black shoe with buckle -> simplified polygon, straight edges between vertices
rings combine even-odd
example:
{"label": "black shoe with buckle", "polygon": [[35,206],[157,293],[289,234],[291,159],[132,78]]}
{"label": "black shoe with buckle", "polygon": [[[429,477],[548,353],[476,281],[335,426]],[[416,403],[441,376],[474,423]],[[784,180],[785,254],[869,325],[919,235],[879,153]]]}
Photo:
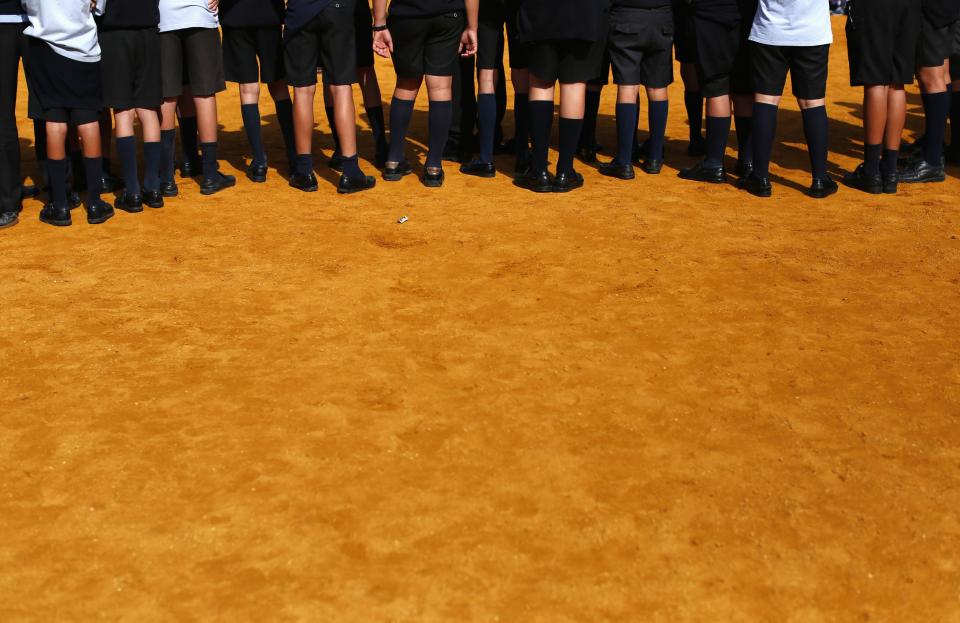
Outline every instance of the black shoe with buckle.
{"label": "black shoe with buckle", "polygon": [[723,166],[711,166],[702,161],[691,167],[683,169],[678,174],[681,179],[719,184],[726,182],[726,173]]}
{"label": "black shoe with buckle", "polygon": [[553,192],[553,177],[547,172],[535,173],[529,168],[514,179],[514,185],[538,193],[549,193]]}
{"label": "black shoe with buckle", "polygon": [[752,172],[750,175],[739,180],[738,187],[758,197],[767,198],[772,195],[772,186],[768,177],[761,177]]}
{"label": "black shoe with buckle", "polygon": [[599,173],[605,176],[616,178],[622,180],[631,180],[635,178],[634,166],[630,163],[622,164],[615,160],[608,163],[601,164],[598,168]]}
{"label": "black shoe with buckle", "polygon": [[212,195],[228,188],[233,187],[236,183],[235,177],[217,172],[214,177],[204,179],[201,184],[200,191],[202,195]]}
{"label": "black shoe with buckle", "polygon": [[582,175],[574,170],[569,172],[562,172],[557,174],[554,179],[553,188],[553,193],[565,193],[582,187],[584,183],[584,179]]}
{"label": "black shoe with buckle", "polygon": [[135,194],[123,193],[115,202],[115,208],[129,213],[138,213],[143,211],[143,199],[141,194]]}
{"label": "black shoe with buckle", "polygon": [[881,194],[883,191],[883,181],[879,173],[874,175],[867,173],[865,166],[862,162],[855,169],[855,170],[844,175],[843,180],[844,185],[871,194]]}
{"label": "black shoe with buckle", "polygon": [[460,172],[467,175],[484,178],[492,178],[496,176],[495,164],[476,161],[460,166]]}

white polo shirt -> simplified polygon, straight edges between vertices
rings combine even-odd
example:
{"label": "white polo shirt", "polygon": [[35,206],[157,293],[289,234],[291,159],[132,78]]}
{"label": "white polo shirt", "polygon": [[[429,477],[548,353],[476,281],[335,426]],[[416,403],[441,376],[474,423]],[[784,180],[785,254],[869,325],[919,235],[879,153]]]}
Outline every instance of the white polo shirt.
{"label": "white polo shirt", "polygon": [[218,15],[209,9],[208,0],[159,0],[160,19],[159,28],[160,32],[180,30],[191,28],[217,28],[219,24]]}
{"label": "white polo shirt", "polygon": [[23,0],[22,5],[25,11],[29,25],[24,31],[25,35],[39,39],[48,44],[54,52],[70,59],[82,62],[97,62],[101,60],[101,52],[99,44],[97,27],[93,15],[102,15],[108,0],[97,0],[95,8],[91,11],[90,1],[85,0],[70,2],[53,2],[49,0]]}
{"label": "white polo shirt", "polygon": [[817,46],[831,44],[833,40],[830,18],[829,2],[825,0],[759,0],[758,7],[748,40],[767,45],[786,46]]}

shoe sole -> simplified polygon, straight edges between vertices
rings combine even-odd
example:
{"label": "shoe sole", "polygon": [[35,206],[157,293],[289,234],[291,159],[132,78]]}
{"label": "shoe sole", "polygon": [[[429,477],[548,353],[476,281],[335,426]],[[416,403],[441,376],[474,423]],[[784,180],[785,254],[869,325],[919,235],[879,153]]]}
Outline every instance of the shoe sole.
{"label": "shoe sole", "polygon": [[544,194],[545,193],[553,193],[553,186],[539,186],[533,187],[524,185],[516,180],[512,183],[517,187],[523,189],[528,190],[532,192]]}
{"label": "shoe sole", "polygon": [[424,186],[430,188],[439,188],[443,186],[445,180],[441,179],[439,180],[421,180]]}
{"label": "shoe sole", "polygon": [[144,205],[152,209],[160,209],[164,207],[164,203],[154,204],[145,203]]}
{"label": "shoe sole", "polygon": [[96,219],[87,219],[88,224],[92,225],[96,225],[101,224],[107,221],[112,218],[115,214],[115,212],[111,212],[104,216]]}
{"label": "shoe sole", "polygon": [[72,220],[61,220],[59,221],[40,217],[39,220],[44,223],[54,226],[59,227],[66,227],[72,225]]}
{"label": "shoe sole", "polygon": [[201,189],[201,194],[207,196],[213,195],[222,191],[230,188],[235,186],[237,182],[233,181],[225,185],[219,186],[215,189]]}
{"label": "shoe sole", "polygon": [[559,194],[571,192],[578,189],[583,187],[583,183],[574,186],[559,188],[561,187],[554,187],[550,190],[554,193],[558,193]]}
{"label": "shoe sole", "polygon": [[606,177],[627,181],[634,180],[636,176],[634,172],[628,176],[625,176],[613,173],[608,173],[601,170],[600,174]]}
{"label": "shoe sole", "polygon": [[496,178],[496,172],[486,173],[488,172],[478,173],[472,172],[460,171],[461,174],[474,177],[487,179]]}
{"label": "shoe sole", "polygon": [[0,229],[3,229],[15,226],[19,223],[19,219],[15,218],[14,220],[8,223],[0,225]]}
{"label": "shoe sole", "polygon": [[658,175],[661,173],[662,169],[654,169],[648,170],[641,167],[641,169],[645,174],[650,175]]}
{"label": "shoe sole", "polygon": [[299,190],[303,192],[316,192],[318,189],[318,185],[314,185],[305,187],[292,184],[288,184],[292,188]]}
{"label": "shoe sole", "polygon": [[246,176],[251,182],[258,183],[264,183],[268,180],[266,175],[261,176],[259,175],[255,175],[247,174]]}
{"label": "shoe sole", "polygon": [[135,213],[139,213],[143,212],[143,207],[136,208],[132,208],[119,205],[115,204],[114,206],[115,210],[123,211],[124,212],[133,214]]}

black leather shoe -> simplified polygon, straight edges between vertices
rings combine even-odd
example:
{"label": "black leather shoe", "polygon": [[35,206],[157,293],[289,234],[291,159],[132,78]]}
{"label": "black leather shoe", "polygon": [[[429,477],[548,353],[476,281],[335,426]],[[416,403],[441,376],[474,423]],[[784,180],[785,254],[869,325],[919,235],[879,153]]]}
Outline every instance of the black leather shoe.
{"label": "black leather shoe", "polygon": [[884,174],[882,177],[882,190],[884,194],[896,194],[898,190],[898,186],[899,176],[896,174]]}
{"label": "black leather shoe", "polygon": [[736,165],[734,173],[737,177],[741,179],[746,177],[753,173],[754,166],[752,161],[738,159]]}
{"label": "black leather shoe", "polygon": [[351,194],[367,190],[375,187],[376,181],[374,177],[365,175],[360,177],[348,177],[345,175],[341,175],[338,185],[337,193],[342,194]]}
{"label": "black leather shoe", "polygon": [[78,208],[82,205],[82,201],[79,192],[75,191],[70,191],[67,196],[68,206],[71,210]]}
{"label": "black leather shoe", "polygon": [[756,196],[764,198],[772,196],[772,186],[768,178],[764,177],[759,177],[754,172],[749,175],[738,182],[738,187]]}
{"label": "black leather shoe", "polygon": [[40,195],[40,191],[38,187],[34,185],[22,185],[21,188],[21,199],[30,199],[38,197]]}
{"label": "black leather shoe", "polygon": [[59,227],[70,226],[72,222],[69,209],[68,207],[57,207],[52,204],[47,204],[41,210],[39,214],[39,221]]}
{"label": "black leather shoe", "polygon": [[442,168],[437,168],[432,171],[428,168],[424,170],[422,180],[423,186],[434,188],[441,187],[443,184],[446,177]]}
{"label": "black leather shoe", "polygon": [[246,175],[249,180],[256,183],[262,183],[266,182],[268,170],[267,164],[260,164],[251,162],[246,169]]}
{"label": "black leather shoe", "polygon": [[113,217],[115,213],[113,207],[101,200],[100,200],[86,208],[87,218],[87,222],[92,225],[103,223]]}
{"label": "black leather shoe", "polygon": [[718,184],[726,182],[726,174],[725,170],[722,166],[716,167],[706,165],[704,160],[691,167],[683,169],[678,173],[680,178],[688,180],[705,182]]}
{"label": "black leather shoe", "polygon": [[181,178],[190,178],[202,175],[203,171],[203,166],[202,159],[198,158],[194,158],[185,161],[181,164],[180,169]]}
{"label": "black leather shoe", "polygon": [[632,152],[632,159],[634,163],[641,164],[644,159],[646,159],[649,154],[649,138],[641,143],[635,143]]}
{"label": "black leather shoe", "polygon": [[223,190],[234,186],[237,183],[235,177],[217,172],[216,177],[205,179],[201,184],[200,191],[202,195],[213,195]]}
{"label": "black leather shoe", "polygon": [[101,189],[103,193],[112,193],[121,189],[125,188],[125,184],[124,180],[108,171],[104,171],[101,180]]}
{"label": "black leather shoe", "polygon": [[632,164],[621,164],[615,160],[608,163],[602,163],[598,168],[598,170],[602,175],[623,180],[631,180],[635,178],[634,168]]}
{"label": "black leather shoe", "polygon": [[0,214],[0,229],[11,227],[17,224],[19,221],[17,212],[4,212]]}
{"label": "black leather shoe", "polygon": [[597,162],[597,154],[598,150],[596,146],[582,146],[577,149],[576,154],[577,158],[583,162],[588,164]]}
{"label": "black leather shoe", "polygon": [[946,164],[956,165],[960,164],[960,146],[954,145],[949,146],[951,147],[946,148],[944,154]]}
{"label": "black leather shoe", "polygon": [[115,202],[115,208],[130,213],[138,213],[143,211],[143,200],[140,194],[132,195],[124,192]]}
{"label": "black leather shoe", "polygon": [[331,169],[338,172],[342,172],[343,166],[343,157],[336,153],[331,156],[327,162],[327,166]]}
{"label": "black leather shoe", "polygon": [[404,177],[412,173],[412,168],[410,164],[407,160],[403,160],[395,166],[390,166],[388,162],[383,169],[382,176],[385,181],[399,181]]}
{"label": "black leather shoe", "polygon": [[582,187],[584,183],[584,179],[582,175],[575,171],[567,172],[558,173],[554,179],[553,188],[553,192],[558,193],[565,193]]}
{"label": "black leather shoe", "polygon": [[945,172],[942,164],[938,166],[932,165],[922,159],[910,165],[903,170],[899,172],[899,182],[904,183],[920,183],[941,182],[945,181]]}
{"label": "black leather shoe", "polygon": [[173,181],[167,182],[160,182],[160,192],[162,196],[168,198],[177,197],[179,192],[177,184]]}
{"label": "black leather shoe", "polygon": [[453,162],[458,164],[462,164],[470,161],[472,154],[470,150],[463,148],[448,145],[444,150],[442,154],[442,161]]}
{"label": "black leather shoe", "polygon": [[836,182],[829,177],[823,178],[814,178],[807,192],[808,196],[819,199],[827,197],[837,192],[838,190],[838,186]]}
{"label": "black leather shoe", "polygon": [[515,176],[525,173],[530,168],[530,156],[529,151],[521,151],[517,156],[514,169]]}
{"label": "black leather shoe", "polygon": [[513,183],[517,186],[538,193],[549,193],[553,192],[553,178],[548,172],[534,173],[528,167],[528,170],[516,177]]}
{"label": "black leather shoe", "polygon": [[879,174],[873,175],[868,174],[863,163],[860,163],[855,170],[844,175],[843,180],[844,185],[871,194],[881,194],[883,190],[883,182]]}
{"label": "black leather shoe", "polygon": [[663,161],[658,159],[647,159],[642,163],[641,168],[646,174],[655,175],[660,173],[663,167]]}
{"label": "black leather shoe", "polygon": [[462,174],[485,178],[493,178],[496,174],[494,163],[472,162],[459,167]]}
{"label": "black leather shoe", "polygon": [[697,136],[690,140],[687,150],[688,155],[693,157],[706,155],[706,140],[701,136]]}
{"label": "black leather shoe", "polygon": [[145,190],[142,195],[143,203],[147,206],[153,209],[158,209],[164,207],[164,202],[162,193],[159,191],[153,191]]}
{"label": "black leather shoe", "polygon": [[316,176],[312,172],[307,175],[303,175],[298,172],[294,172],[290,177],[289,182],[289,186],[304,192],[316,192],[318,189],[318,184]]}

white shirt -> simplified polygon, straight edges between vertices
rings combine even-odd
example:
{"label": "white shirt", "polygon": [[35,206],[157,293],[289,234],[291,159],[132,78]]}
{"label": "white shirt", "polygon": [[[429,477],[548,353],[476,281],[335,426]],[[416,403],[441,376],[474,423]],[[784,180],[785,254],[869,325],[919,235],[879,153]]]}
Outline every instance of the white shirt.
{"label": "white shirt", "polygon": [[159,31],[163,32],[193,28],[218,28],[219,24],[217,13],[212,11],[208,8],[208,0],[160,0],[159,5],[160,16]]}
{"label": "white shirt", "polygon": [[760,0],[748,40],[768,45],[787,46],[818,46],[832,43],[833,39],[830,19],[829,4],[826,0]]}
{"label": "white shirt", "polygon": [[22,0],[22,4],[29,23],[23,34],[45,41],[56,53],[74,60],[84,62],[100,62],[101,54],[94,15],[102,15],[108,0],[97,0],[95,10],[91,11],[89,0]]}

